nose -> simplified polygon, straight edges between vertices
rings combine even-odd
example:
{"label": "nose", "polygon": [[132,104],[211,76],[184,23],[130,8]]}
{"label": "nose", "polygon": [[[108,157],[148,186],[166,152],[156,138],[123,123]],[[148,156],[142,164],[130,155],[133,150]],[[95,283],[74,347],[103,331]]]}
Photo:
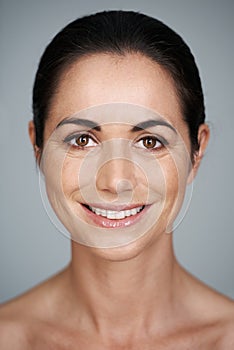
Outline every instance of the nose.
{"label": "nose", "polygon": [[116,195],[121,193],[133,191],[137,184],[136,175],[136,168],[133,162],[125,159],[113,159],[106,162],[99,170],[96,177],[96,186],[98,191]]}

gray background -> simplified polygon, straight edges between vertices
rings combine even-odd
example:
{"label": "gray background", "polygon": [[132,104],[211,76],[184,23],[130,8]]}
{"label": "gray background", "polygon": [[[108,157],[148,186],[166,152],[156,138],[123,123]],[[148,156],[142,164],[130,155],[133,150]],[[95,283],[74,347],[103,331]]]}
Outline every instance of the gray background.
{"label": "gray background", "polygon": [[206,102],[207,120],[211,125],[212,136],[210,144],[199,173],[195,181],[192,202],[188,213],[180,226],[175,232],[175,248],[179,261],[190,271],[208,284],[225,294],[234,297],[234,260],[233,255],[234,239],[233,220],[234,216],[233,203],[234,194],[233,177],[234,98],[233,93],[234,71],[233,67],[234,59],[233,37],[234,31],[234,0],[167,0],[101,1],[49,0],[44,2],[25,0],[0,0],[0,103],[1,133],[0,142],[1,162],[0,181],[1,201],[0,220],[1,224],[0,239],[0,302],[5,301],[23,292],[53,274],[67,264],[70,258],[70,241],[57,231],[47,216],[42,204],[38,184],[38,177],[27,132],[27,124],[31,117],[31,93],[33,81],[39,59],[46,45],[58,31],[70,21],[80,16],[106,9],[132,9],[146,13],[162,20],[181,34],[193,51],[200,70]]}

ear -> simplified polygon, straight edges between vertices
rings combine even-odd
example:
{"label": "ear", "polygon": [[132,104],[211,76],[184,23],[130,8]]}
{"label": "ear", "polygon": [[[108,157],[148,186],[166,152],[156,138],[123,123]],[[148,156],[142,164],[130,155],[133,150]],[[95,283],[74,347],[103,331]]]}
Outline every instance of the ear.
{"label": "ear", "polygon": [[196,152],[194,156],[194,160],[192,168],[190,171],[187,181],[187,184],[191,184],[194,179],[196,175],[202,159],[204,155],[205,151],[207,147],[210,136],[210,132],[209,128],[207,124],[202,124],[199,126],[198,133],[198,140],[199,148],[197,152]]}
{"label": "ear", "polygon": [[41,150],[36,144],[36,134],[35,125],[33,121],[30,121],[28,125],[28,131],[30,140],[34,150],[34,154],[36,159],[39,164],[40,161],[41,154]]}

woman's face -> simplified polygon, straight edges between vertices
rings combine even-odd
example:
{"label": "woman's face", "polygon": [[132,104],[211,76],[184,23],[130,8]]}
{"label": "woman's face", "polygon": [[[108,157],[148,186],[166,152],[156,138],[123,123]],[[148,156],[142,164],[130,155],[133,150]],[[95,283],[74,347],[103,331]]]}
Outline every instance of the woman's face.
{"label": "woman's face", "polygon": [[172,224],[181,206],[192,166],[190,158],[191,149],[188,126],[183,120],[180,105],[173,82],[167,72],[157,64],[140,54],[129,54],[125,56],[119,56],[107,54],[97,54],[80,59],[63,73],[53,98],[44,132],[44,146],[41,165],[50,202],[56,214],[70,232],[73,239],[85,245],[104,248],[119,247],[128,246],[135,245],[140,249],[172,229]]}

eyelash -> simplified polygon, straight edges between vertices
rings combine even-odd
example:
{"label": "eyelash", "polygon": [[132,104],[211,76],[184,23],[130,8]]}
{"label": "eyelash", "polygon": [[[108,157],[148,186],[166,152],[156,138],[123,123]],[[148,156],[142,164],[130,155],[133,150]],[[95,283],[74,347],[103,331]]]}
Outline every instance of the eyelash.
{"label": "eyelash", "polygon": [[[79,133],[81,134],[77,134],[71,135],[65,138],[63,141],[65,143],[76,149],[83,150],[90,147],[94,147],[92,146],[87,146],[87,144],[82,146],[83,145],[75,145],[76,141],[77,140],[82,137],[87,138],[90,140],[91,140],[97,144],[97,142],[92,136],[87,133]],[[169,144],[168,143],[163,137],[159,138],[155,136],[148,135],[143,137],[142,137],[135,143],[143,142],[147,140],[152,140],[157,143],[152,148],[148,148],[144,146],[137,146],[135,147],[142,148],[143,148],[151,152],[159,151],[160,150]],[[160,145],[161,146],[155,147],[159,141]]]}
{"label": "eyelash", "polygon": [[[62,141],[65,143],[73,147],[73,148],[77,148],[82,150],[86,148],[90,147],[92,146],[83,145],[85,146],[80,145],[76,145],[74,144],[76,141],[77,140],[82,137],[88,138],[88,139],[93,141],[93,142],[97,143],[97,142],[92,136],[87,133],[81,133],[77,134],[71,135],[67,137]],[[73,144],[72,141],[74,141],[75,142]]]}
{"label": "eyelash", "polygon": [[[137,143],[141,142],[144,143],[144,141],[149,140],[153,140],[155,143],[154,147],[151,147],[148,148],[144,146],[137,146],[135,147],[142,148],[143,148],[151,152],[157,152],[161,150],[167,146],[168,144],[168,143],[164,138],[160,137],[160,138],[155,136],[147,135],[148,136],[141,137],[137,142]],[[157,143],[160,143],[160,146],[156,147]]]}

